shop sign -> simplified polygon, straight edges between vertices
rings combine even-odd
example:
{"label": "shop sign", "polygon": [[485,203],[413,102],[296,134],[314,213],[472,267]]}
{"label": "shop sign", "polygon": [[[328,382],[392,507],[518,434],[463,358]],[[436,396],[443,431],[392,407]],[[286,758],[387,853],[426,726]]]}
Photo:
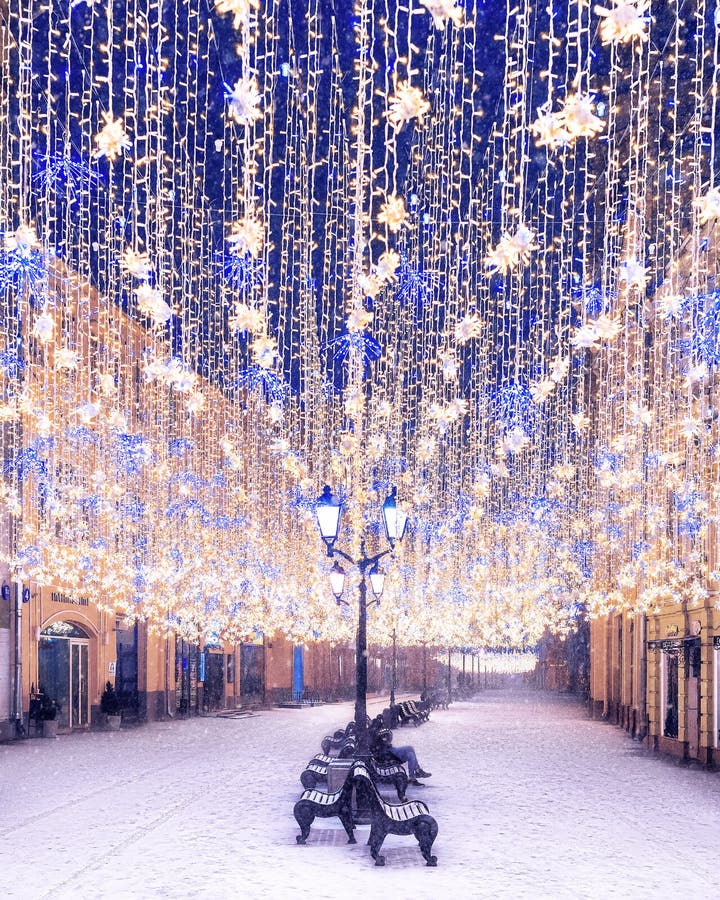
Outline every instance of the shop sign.
{"label": "shop sign", "polygon": [[53,602],[74,605],[89,606],[89,600],[85,597],[73,597],[64,593],[56,591],[51,592],[51,601]]}
{"label": "shop sign", "polygon": [[679,633],[679,627],[676,623],[672,625],[666,625],[666,635],[669,637],[677,636]]}
{"label": "shop sign", "polygon": [[716,649],[720,649],[720,636],[714,636],[713,641],[713,647]]}

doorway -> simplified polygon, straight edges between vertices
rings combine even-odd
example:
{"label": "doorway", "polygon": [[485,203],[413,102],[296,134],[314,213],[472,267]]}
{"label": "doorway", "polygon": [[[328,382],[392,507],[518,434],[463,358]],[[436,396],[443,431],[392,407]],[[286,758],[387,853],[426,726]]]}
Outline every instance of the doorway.
{"label": "doorway", "polygon": [[52,624],[41,632],[38,648],[38,690],[56,701],[58,708],[58,727],[63,729],[88,727],[90,718],[89,701],[89,652],[90,638],[84,630],[74,623],[59,621]]}

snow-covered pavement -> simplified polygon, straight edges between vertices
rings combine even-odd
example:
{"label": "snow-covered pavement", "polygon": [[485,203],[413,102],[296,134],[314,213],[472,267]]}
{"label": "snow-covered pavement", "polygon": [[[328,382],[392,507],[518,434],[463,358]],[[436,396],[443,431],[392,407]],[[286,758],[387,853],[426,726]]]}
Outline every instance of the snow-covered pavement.
{"label": "snow-covered pavement", "polygon": [[[414,743],[422,766],[433,773],[425,788],[409,788],[407,796],[425,799],[439,824],[436,870],[425,866],[413,837],[387,837],[385,868],[375,868],[365,843],[368,828],[357,829],[358,844],[350,846],[337,819],[315,820],[307,846],[297,846],[293,805],[301,793],[299,774],[319,746],[321,737],[353,717],[350,703],[299,710],[270,710],[242,720],[217,717],[165,722],[114,733],[79,734],[0,746],[0,896],[16,898],[213,898],[331,898],[384,896],[396,900],[448,898],[656,898],[718,896],[717,859],[720,824],[720,776],[650,756],[620,730],[589,718],[573,700],[537,692],[491,691],[432,714],[429,724],[396,731],[395,744]],[[387,702],[369,703],[372,716]]]}

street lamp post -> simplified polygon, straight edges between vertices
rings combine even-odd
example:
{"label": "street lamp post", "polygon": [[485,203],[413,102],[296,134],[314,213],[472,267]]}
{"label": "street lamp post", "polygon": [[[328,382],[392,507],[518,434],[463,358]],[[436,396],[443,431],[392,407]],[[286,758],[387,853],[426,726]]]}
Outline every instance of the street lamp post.
{"label": "street lamp post", "polygon": [[[378,568],[379,560],[394,550],[395,543],[403,539],[408,518],[396,505],[396,490],[394,489],[383,505],[382,510],[386,536],[391,548],[369,556],[365,553],[365,538],[361,538],[360,559],[354,559],[348,554],[335,546],[340,527],[342,504],[332,494],[327,484],[317,501],[316,512],[321,535],[326,544],[328,556],[338,555],[359,570],[360,578],[358,593],[358,613],[356,639],[356,678],[355,721],[357,737],[357,756],[366,756],[369,751],[367,725],[367,606],[379,602],[384,584],[384,574]],[[345,572],[336,560],[330,573],[331,583],[336,602],[348,605],[342,598]],[[367,582],[369,578],[375,599],[367,602]]]}
{"label": "street lamp post", "polygon": [[397,659],[396,654],[396,628],[393,626],[392,639],[392,674],[390,696],[390,704],[391,712],[395,705],[396,674]]}

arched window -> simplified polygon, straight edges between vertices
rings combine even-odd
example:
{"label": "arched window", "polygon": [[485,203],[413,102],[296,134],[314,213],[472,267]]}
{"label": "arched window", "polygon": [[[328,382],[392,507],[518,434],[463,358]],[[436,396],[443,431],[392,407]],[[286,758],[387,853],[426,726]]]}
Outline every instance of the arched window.
{"label": "arched window", "polygon": [[41,631],[41,637],[56,638],[88,638],[89,636],[81,627],[74,623],[62,621],[56,621]]}

